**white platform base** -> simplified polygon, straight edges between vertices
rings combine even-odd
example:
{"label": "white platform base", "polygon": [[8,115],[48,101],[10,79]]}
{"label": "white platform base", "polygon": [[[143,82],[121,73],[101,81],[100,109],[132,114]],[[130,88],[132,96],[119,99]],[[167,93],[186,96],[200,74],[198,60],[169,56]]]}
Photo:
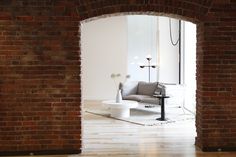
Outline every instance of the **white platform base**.
{"label": "white platform base", "polygon": [[111,117],[120,118],[126,118],[130,117],[130,108],[136,108],[138,106],[138,102],[134,101],[124,100],[118,103],[117,103],[113,100],[102,101],[104,107],[109,108],[110,110]]}
{"label": "white platform base", "polygon": [[130,117],[130,108],[110,108],[110,111],[111,117],[120,118],[126,118]]}

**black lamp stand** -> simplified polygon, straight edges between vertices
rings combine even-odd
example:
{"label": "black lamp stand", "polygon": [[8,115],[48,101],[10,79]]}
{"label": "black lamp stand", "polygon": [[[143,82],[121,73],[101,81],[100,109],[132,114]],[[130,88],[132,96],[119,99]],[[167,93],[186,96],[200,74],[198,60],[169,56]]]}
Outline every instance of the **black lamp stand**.
{"label": "black lamp stand", "polygon": [[150,57],[145,58],[147,59],[148,63],[148,65],[140,65],[140,68],[143,68],[148,67],[148,71],[149,81],[150,83],[150,76],[151,68],[156,68],[156,65],[151,65],[151,59],[153,58]]}

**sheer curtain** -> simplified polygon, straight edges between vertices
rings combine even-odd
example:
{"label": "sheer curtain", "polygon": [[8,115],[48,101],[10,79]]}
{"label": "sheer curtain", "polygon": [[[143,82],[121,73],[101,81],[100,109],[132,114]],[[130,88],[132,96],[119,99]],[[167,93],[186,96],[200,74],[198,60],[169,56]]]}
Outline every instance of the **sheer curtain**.
{"label": "sheer curtain", "polygon": [[[146,56],[149,54],[152,56],[152,61],[151,59],[152,64],[157,64],[157,17],[155,16],[141,15],[130,15],[132,16],[127,16],[128,32],[128,56],[127,60],[128,64],[128,72],[131,76],[130,80],[137,80],[148,81],[148,68],[145,68],[141,69],[138,64],[147,64]],[[157,81],[157,69],[152,69],[151,67],[151,82],[156,81]]]}

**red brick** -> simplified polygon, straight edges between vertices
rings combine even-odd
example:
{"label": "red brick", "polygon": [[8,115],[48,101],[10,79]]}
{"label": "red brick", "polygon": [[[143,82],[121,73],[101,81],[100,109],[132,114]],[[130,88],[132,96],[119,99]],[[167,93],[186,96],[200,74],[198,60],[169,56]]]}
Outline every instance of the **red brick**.
{"label": "red brick", "polygon": [[12,152],[19,151],[29,151],[65,150],[69,149],[81,150],[81,125],[80,104],[81,100],[80,63],[80,48],[78,44],[80,40],[79,21],[86,19],[116,13],[123,15],[128,14],[122,12],[152,12],[170,16],[197,23],[197,108],[196,123],[197,133],[196,144],[203,150],[235,148],[236,144],[235,122],[236,102],[236,53],[236,26],[235,11],[236,5],[235,0],[179,0],[173,1],[159,0],[141,1],[137,0],[121,1],[75,0],[65,0],[55,1],[43,0],[26,1],[22,0],[14,1],[2,0],[0,4],[1,9],[0,16],[0,84],[1,93],[0,112],[0,152],[8,151]]}

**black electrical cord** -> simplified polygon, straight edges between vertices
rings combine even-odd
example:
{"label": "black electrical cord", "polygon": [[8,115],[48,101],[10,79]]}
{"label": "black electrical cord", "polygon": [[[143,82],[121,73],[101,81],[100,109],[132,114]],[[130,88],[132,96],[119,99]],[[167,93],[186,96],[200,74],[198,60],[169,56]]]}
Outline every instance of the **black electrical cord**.
{"label": "black electrical cord", "polygon": [[[169,22],[170,36],[171,43],[174,47],[175,46],[179,43],[179,39],[180,39],[179,37],[175,44],[173,41],[172,35],[171,24],[171,19],[169,17]],[[179,28],[180,30],[180,27]]]}

